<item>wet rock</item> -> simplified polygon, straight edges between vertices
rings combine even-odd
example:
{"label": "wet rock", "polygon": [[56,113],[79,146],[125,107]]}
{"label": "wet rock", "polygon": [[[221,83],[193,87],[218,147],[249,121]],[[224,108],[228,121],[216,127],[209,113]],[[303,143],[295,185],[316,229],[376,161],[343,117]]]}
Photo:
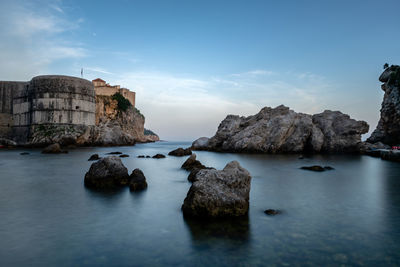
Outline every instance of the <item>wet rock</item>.
{"label": "wet rock", "polygon": [[194,152],[183,164],[181,167],[181,168],[186,170],[191,171],[194,169],[202,169],[206,168],[200,161],[196,160],[196,155]]}
{"label": "wet rock", "polygon": [[145,158],[145,156],[143,155],[139,155],[138,158]]}
{"label": "wet rock", "polygon": [[27,152],[21,152],[20,155],[29,155],[31,153]]}
{"label": "wet rock", "polygon": [[101,189],[110,189],[129,184],[129,176],[127,168],[123,164],[120,158],[116,156],[108,156],[97,161],[92,164],[89,170],[85,175],[84,182],[86,187]]}
{"label": "wet rock", "polygon": [[315,166],[304,166],[299,169],[314,171],[318,172],[322,172],[328,170],[332,170],[335,168],[328,166],[323,167],[318,165],[313,165]]}
{"label": "wet rock", "polygon": [[204,165],[204,168],[196,168],[192,169],[188,177],[188,181],[193,183],[194,182],[197,180],[196,176],[200,170],[207,169],[214,169],[216,168],[205,167]]}
{"label": "wet rock", "polygon": [[168,155],[175,156],[184,156],[191,155],[192,153],[191,149],[189,148],[184,149],[182,148],[178,148],[174,150],[169,152]]}
{"label": "wet rock", "polygon": [[135,169],[130,176],[130,191],[137,191],[146,189],[148,185],[145,177],[143,173],[140,169]]}
{"label": "wet rock", "polygon": [[272,209],[268,209],[264,211],[265,214],[273,216],[276,215],[283,213],[279,210]]}
{"label": "wet rock", "polygon": [[125,154],[119,155],[120,158],[125,158],[130,156],[126,154]]}
{"label": "wet rock", "polygon": [[146,157],[147,158],[151,158],[148,154]]}
{"label": "wet rock", "polygon": [[110,155],[120,155],[124,153],[121,152],[110,152],[106,154]]}
{"label": "wet rock", "polygon": [[162,154],[157,154],[152,157],[152,158],[159,159],[167,157],[166,156]]}
{"label": "wet rock", "polygon": [[68,153],[68,151],[65,151],[61,150],[61,146],[57,143],[50,145],[44,148],[41,153],[46,154],[55,154],[64,153]]}
{"label": "wet rock", "polygon": [[192,143],[192,149],[195,150],[208,150],[208,148],[209,138],[205,137],[202,137],[196,140]]}
{"label": "wet rock", "polygon": [[93,161],[101,159],[100,158],[98,154],[94,154],[92,155],[91,155],[89,159],[87,160],[89,161]]}
{"label": "wet rock", "polygon": [[197,173],[195,182],[191,186],[182,206],[182,210],[185,216],[191,217],[206,218],[236,217],[248,214],[249,204],[249,197],[251,177],[249,172],[245,169],[241,167],[237,161],[232,161],[226,165],[223,170],[207,169],[203,169]]}

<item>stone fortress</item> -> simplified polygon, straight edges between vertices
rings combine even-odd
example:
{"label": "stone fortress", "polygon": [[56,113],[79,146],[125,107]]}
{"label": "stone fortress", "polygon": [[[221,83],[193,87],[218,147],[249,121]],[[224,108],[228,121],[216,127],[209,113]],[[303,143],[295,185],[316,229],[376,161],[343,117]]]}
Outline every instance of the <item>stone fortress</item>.
{"label": "stone fortress", "polygon": [[0,81],[0,138],[9,139],[21,144],[28,142],[34,130],[44,126],[91,126],[95,125],[96,99],[96,95],[105,95],[109,96],[119,92],[129,100],[134,107],[135,103],[135,93],[118,86],[111,86],[101,79],[97,79],[92,82],[84,79],[69,76],[51,75],[34,77],[29,82]]}

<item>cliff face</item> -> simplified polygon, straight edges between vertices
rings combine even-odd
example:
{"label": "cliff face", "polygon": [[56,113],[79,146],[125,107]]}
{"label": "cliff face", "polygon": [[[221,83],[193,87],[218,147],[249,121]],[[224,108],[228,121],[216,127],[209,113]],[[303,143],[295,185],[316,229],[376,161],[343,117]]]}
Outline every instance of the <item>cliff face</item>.
{"label": "cliff face", "polygon": [[373,143],[381,142],[387,145],[400,145],[400,66],[393,66],[386,68],[379,78],[379,80],[383,83],[381,87],[384,92],[385,92],[380,112],[381,112],[381,116],[376,129],[375,129],[370,138],[366,142]]}
{"label": "cliff face", "polygon": [[244,152],[287,153],[294,152],[354,152],[358,151],[358,146],[361,141],[361,134],[366,133],[369,127],[367,123],[363,121],[357,121],[338,111],[331,111],[327,110],[319,114],[312,115],[295,112],[282,105],[275,108],[265,107],[260,112],[255,115],[247,117],[241,117],[232,115],[228,115],[221,123],[214,137],[208,140],[201,138],[195,141],[192,146],[195,149],[223,151]]}
{"label": "cliff face", "polygon": [[97,146],[132,145],[138,142],[149,142],[158,141],[157,138],[144,136],[144,128],[145,118],[141,113],[131,106],[124,111],[119,109],[117,100],[113,100],[111,96],[96,96],[95,126],[73,125],[64,126],[60,125],[41,125],[32,127],[32,137],[29,143],[31,145],[44,145],[54,143],[59,143],[62,145]]}

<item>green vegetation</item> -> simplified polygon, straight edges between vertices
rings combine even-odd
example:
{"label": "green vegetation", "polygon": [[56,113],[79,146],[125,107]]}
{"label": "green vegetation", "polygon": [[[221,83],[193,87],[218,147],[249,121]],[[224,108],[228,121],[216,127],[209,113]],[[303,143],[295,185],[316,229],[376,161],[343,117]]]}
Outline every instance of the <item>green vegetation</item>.
{"label": "green vegetation", "polygon": [[113,101],[114,100],[117,100],[118,102],[118,109],[122,111],[126,111],[131,105],[131,104],[128,99],[126,99],[123,95],[118,92],[112,96]]}
{"label": "green vegetation", "polygon": [[151,130],[145,128],[144,131],[144,135],[156,135],[156,136],[158,135]]}

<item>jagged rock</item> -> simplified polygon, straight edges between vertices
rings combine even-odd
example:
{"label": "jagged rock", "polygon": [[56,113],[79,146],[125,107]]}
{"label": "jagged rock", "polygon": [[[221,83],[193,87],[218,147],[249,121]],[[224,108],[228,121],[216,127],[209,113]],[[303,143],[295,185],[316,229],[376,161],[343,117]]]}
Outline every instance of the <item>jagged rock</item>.
{"label": "jagged rock", "polygon": [[328,166],[323,167],[321,166],[316,165],[312,166],[304,166],[299,169],[314,171],[319,172],[320,172],[328,170],[332,170],[335,168]]}
{"label": "jagged rock", "polygon": [[181,168],[186,170],[191,171],[194,169],[202,169],[206,168],[200,161],[196,160],[196,155],[194,152],[183,164],[181,167]]}
{"label": "jagged rock", "polygon": [[89,159],[87,160],[89,161],[93,161],[101,159],[100,158],[98,154],[94,154],[92,155],[91,155]]}
{"label": "jagged rock", "polygon": [[68,151],[65,151],[61,150],[61,146],[57,143],[50,145],[44,148],[41,153],[46,154],[55,154],[64,153],[68,153]]}
{"label": "jagged rock", "polygon": [[162,154],[157,154],[155,155],[151,158],[162,159],[160,158],[165,158],[166,156]]}
{"label": "jagged rock", "polygon": [[247,117],[241,117],[232,115],[228,115],[221,123],[218,128],[217,132],[211,139],[201,138],[192,143],[192,149],[220,151],[248,152],[284,153],[293,152],[299,153],[306,152],[354,152],[358,150],[358,145],[361,141],[361,134],[366,133],[369,127],[366,122],[353,120],[349,116],[337,111],[331,111],[327,110],[319,114],[311,115],[301,113],[297,113],[282,105],[275,108],[265,107],[260,112],[255,115]]}
{"label": "jagged rock", "polygon": [[247,215],[249,207],[249,197],[251,178],[250,174],[246,169],[242,168],[237,161],[232,161],[226,165],[223,170],[207,169],[201,170],[196,176],[196,180],[191,186],[182,206],[182,210],[185,216],[194,217],[216,218],[219,217],[234,217]]}
{"label": "jagged rock", "polygon": [[168,155],[175,156],[184,156],[191,155],[192,153],[191,149],[189,148],[184,149],[182,148],[178,148],[174,150],[169,152]]}
{"label": "jagged rock", "polygon": [[373,143],[381,142],[387,145],[391,146],[400,144],[400,66],[392,65],[383,72],[379,78],[380,81],[383,82],[382,88],[385,92],[380,112],[380,119],[378,123],[377,127],[371,135],[366,142]]}
{"label": "jagged rock", "polygon": [[86,187],[101,189],[109,189],[114,188],[125,185],[128,185],[129,181],[129,176],[127,168],[123,164],[120,158],[116,156],[108,156],[97,161],[92,164],[89,170],[85,175],[84,182]]}
{"label": "jagged rock", "polygon": [[130,176],[130,191],[137,191],[141,190],[146,189],[148,185],[146,181],[146,179],[143,173],[140,169],[135,169]]}
{"label": "jagged rock", "polygon": [[216,168],[205,167],[204,165],[204,168],[196,168],[192,169],[187,179],[188,179],[188,181],[193,183],[194,182],[198,179],[196,177],[200,170],[207,169],[214,169]]}
{"label": "jagged rock", "polygon": [[265,214],[273,216],[283,213],[279,210],[272,209],[268,209],[264,211]]}
{"label": "jagged rock", "polygon": [[130,156],[126,154],[125,154],[119,155],[120,158],[125,158]]}
{"label": "jagged rock", "polygon": [[203,149],[207,150],[208,146],[209,138],[205,137],[202,137],[196,140],[192,143],[192,149],[197,150],[203,150]]}

